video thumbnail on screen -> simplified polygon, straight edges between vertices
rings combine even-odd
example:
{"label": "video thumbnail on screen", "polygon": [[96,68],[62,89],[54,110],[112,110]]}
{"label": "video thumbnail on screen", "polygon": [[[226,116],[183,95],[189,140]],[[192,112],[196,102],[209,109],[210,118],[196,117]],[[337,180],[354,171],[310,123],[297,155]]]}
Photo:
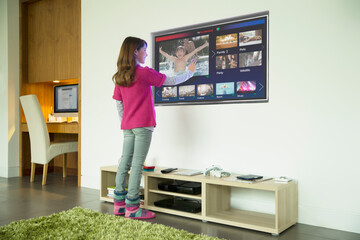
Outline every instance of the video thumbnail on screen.
{"label": "video thumbnail on screen", "polygon": [[222,69],[228,69],[237,68],[238,63],[237,58],[237,54],[227,54],[229,55],[225,55],[217,56],[216,59],[216,68],[217,70]]}
{"label": "video thumbnail on screen", "polygon": [[262,30],[260,29],[258,30],[254,30],[250,31],[242,32],[239,33],[239,45],[242,46],[250,45],[261,44],[262,42]]}
{"label": "video thumbnail on screen", "polygon": [[234,94],[234,82],[227,82],[225,83],[217,83],[216,86],[216,95],[230,95]]}
{"label": "video thumbnail on screen", "polygon": [[179,89],[179,97],[194,97],[195,95],[195,85],[188,85],[186,86],[180,86]]}
{"label": "video thumbnail on screen", "polygon": [[173,87],[163,87],[162,90],[162,97],[165,98],[172,98],[177,97],[177,87],[171,86]]}
{"label": "video thumbnail on screen", "polygon": [[220,36],[216,36],[216,49],[221,49],[237,47],[238,43],[237,33],[233,33],[233,34],[222,35]]}
{"label": "video thumbnail on screen", "polygon": [[199,84],[197,87],[197,95],[200,96],[206,96],[213,95],[214,93],[213,84]]}
{"label": "video thumbnail on screen", "polygon": [[193,76],[203,76],[209,74],[209,35],[202,35],[188,38],[184,38],[161,42],[159,44],[159,72],[160,72],[168,76],[174,76],[183,72],[187,70],[187,68],[190,63],[192,59],[196,60],[196,68]]}
{"label": "video thumbnail on screen", "polygon": [[240,53],[239,56],[239,66],[240,68],[244,67],[261,66],[262,64],[262,51],[254,51],[252,52]]}
{"label": "video thumbnail on screen", "polygon": [[256,81],[240,81],[238,82],[237,83],[237,93],[251,92],[255,92],[256,90]]}

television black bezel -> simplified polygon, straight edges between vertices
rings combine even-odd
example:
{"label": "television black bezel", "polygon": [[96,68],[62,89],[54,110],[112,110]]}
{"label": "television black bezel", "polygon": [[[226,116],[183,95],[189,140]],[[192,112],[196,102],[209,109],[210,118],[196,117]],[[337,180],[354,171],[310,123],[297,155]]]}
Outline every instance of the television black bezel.
{"label": "television black bezel", "polygon": [[248,20],[255,18],[266,17],[266,27],[267,31],[266,36],[266,48],[265,71],[265,77],[266,75],[265,84],[266,87],[265,92],[265,97],[257,99],[239,99],[227,100],[205,101],[187,101],[167,102],[157,103],[155,96],[155,87],[152,88],[154,105],[157,106],[163,106],[186,105],[207,105],[220,104],[243,103],[265,103],[269,102],[269,11],[265,11],[261,12],[253,13],[230,18],[213,21],[191,25],[170,29],[154,32],[151,33],[152,62],[151,65],[155,69],[156,56],[155,51],[155,38],[160,36],[167,35],[176,34],[180,32],[196,30],[198,28],[210,27],[214,26],[219,25],[229,24],[233,22]]}

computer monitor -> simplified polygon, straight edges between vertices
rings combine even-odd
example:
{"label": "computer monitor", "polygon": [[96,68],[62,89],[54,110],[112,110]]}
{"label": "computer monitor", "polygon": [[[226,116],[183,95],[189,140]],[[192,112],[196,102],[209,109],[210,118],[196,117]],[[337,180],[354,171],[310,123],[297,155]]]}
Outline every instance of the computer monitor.
{"label": "computer monitor", "polygon": [[72,84],[70,85],[60,85],[54,86],[54,116],[57,117],[78,117],[78,84]]}

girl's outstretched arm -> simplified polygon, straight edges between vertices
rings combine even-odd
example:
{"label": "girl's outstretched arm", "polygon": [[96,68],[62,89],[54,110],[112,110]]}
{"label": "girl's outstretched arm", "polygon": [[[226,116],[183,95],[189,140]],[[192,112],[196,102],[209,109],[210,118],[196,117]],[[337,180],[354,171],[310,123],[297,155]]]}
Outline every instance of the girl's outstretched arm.
{"label": "girl's outstretched arm", "polygon": [[189,66],[187,71],[175,76],[167,76],[165,81],[163,85],[166,85],[171,86],[180,84],[186,81],[192,77],[194,73],[196,66],[196,60],[192,60]]}

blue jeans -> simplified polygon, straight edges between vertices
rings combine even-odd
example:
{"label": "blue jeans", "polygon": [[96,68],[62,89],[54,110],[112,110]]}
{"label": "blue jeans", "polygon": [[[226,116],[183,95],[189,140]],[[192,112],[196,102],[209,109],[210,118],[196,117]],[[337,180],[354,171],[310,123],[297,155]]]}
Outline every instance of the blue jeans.
{"label": "blue jeans", "polygon": [[124,130],[124,135],[123,150],[121,159],[118,168],[115,180],[116,184],[115,191],[120,192],[124,192],[126,185],[126,179],[128,175],[128,172],[131,168],[128,184],[128,198],[135,198],[139,196],[139,191],[144,161],[145,161],[150,146],[152,135],[152,131],[144,128],[135,128],[128,130]]}

